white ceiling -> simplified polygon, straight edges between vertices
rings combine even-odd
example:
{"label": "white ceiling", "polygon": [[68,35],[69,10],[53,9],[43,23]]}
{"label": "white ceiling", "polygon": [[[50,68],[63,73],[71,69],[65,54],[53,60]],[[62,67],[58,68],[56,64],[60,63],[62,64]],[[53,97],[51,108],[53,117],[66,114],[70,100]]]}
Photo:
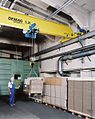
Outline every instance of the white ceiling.
{"label": "white ceiling", "polygon": [[[84,9],[91,11],[95,10],[95,0],[75,0],[75,3],[82,7]],[[49,4],[49,5],[53,6],[57,8],[61,6],[61,5],[67,1],[68,0],[40,0],[38,1],[42,1]],[[31,1],[33,0],[29,0]]]}
{"label": "white ceiling", "polygon": [[[52,12],[53,11],[49,11],[47,8],[50,6],[51,6],[58,9],[58,8],[62,7],[62,5],[66,2],[70,0],[13,0],[16,1],[16,3],[13,7],[12,9],[23,12],[24,13],[36,16],[37,17],[47,18],[49,16],[50,18],[50,16]],[[81,26],[86,26],[90,23],[88,23],[90,18],[89,16],[91,16],[88,14],[92,13],[90,12],[95,10],[95,0],[74,0],[74,2],[73,2],[64,8],[64,6],[62,10],[61,8],[61,11],[71,16],[76,22],[77,23]],[[55,20],[61,22],[59,23],[63,23],[63,22],[67,24],[69,23],[67,22],[71,23],[72,19],[71,21],[68,21],[68,19],[64,19],[64,17],[61,17],[57,15],[56,15],[52,17],[52,21],[55,16],[57,20]],[[8,4],[12,3],[9,1],[11,0],[0,0],[0,4],[1,2],[2,1],[3,1],[3,3],[7,1],[7,5],[6,3],[5,7],[8,7]],[[25,5],[29,7],[29,9],[24,7],[23,4],[27,4]],[[18,5],[17,2],[20,2],[22,3],[22,5]]]}
{"label": "white ceiling", "polygon": [[[49,5],[53,6],[57,8],[58,8],[64,3],[69,0],[17,0],[20,1],[27,1],[35,5],[43,8],[44,9],[46,9],[48,6]],[[95,10],[95,0],[75,0],[74,2],[80,6],[84,9],[91,11]],[[2,3],[7,2],[5,1],[9,1],[8,0],[0,0],[0,4],[1,2],[2,1]]]}
{"label": "white ceiling", "polygon": [[[30,3],[35,5],[44,9],[47,9],[48,5],[47,3],[46,5],[46,3],[39,0],[26,0],[27,2],[31,2]],[[24,1],[25,0],[23,0],[23,1]]]}
{"label": "white ceiling", "polygon": [[75,2],[80,6],[87,10],[92,11],[94,11],[95,9],[95,0],[76,0]]}
{"label": "white ceiling", "polygon": [[[62,4],[66,2],[68,0],[39,0],[42,1],[45,3],[47,3],[52,6],[52,4],[55,8],[59,8]],[[31,1],[32,1],[33,0],[31,0]],[[60,3],[61,3],[61,4],[60,5]]]}

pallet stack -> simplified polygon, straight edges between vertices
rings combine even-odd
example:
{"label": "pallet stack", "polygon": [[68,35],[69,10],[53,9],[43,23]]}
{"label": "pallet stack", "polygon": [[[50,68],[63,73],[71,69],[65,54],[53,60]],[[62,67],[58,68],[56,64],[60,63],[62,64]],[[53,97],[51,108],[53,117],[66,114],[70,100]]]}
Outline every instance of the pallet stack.
{"label": "pallet stack", "polygon": [[27,92],[29,94],[41,94],[42,96],[43,90],[43,79],[40,77],[27,77],[29,78],[25,79],[24,86],[24,92]]}
{"label": "pallet stack", "polygon": [[48,104],[52,105],[65,109],[68,107],[66,106],[67,100],[67,83],[66,78],[52,77],[46,77],[44,81],[44,92],[43,96],[44,94],[43,101],[43,102]]}
{"label": "pallet stack", "polygon": [[43,80],[39,79],[31,79],[30,82],[30,93],[33,94],[41,94],[42,96],[43,90]]}
{"label": "pallet stack", "polygon": [[78,113],[78,114],[90,117],[95,118],[95,78],[94,80],[92,79],[74,78],[72,79],[73,78],[68,78],[68,110],[72,112]]}
{"label": "pallet stack", "polygon": [[95,79],[93,78],[83,79],[85,78],[75,78],[53,77],[45,77],[43,81],[40,79],[29,78],[26,82],[27,85],[30,84],[29,86],[29,90],[31,94],[34,93],[42,93],[43,90],[43,97],[41,97],[43,103],[52,105],[53,106],[60,107],[58,108],[66,109],[66,110],[76,114],[81,115],[88,117],[95,118]]}
{"label": "pallet stack", "polygon": [[92,85],[92,114],[95,119],[95,82],[93,82]]}

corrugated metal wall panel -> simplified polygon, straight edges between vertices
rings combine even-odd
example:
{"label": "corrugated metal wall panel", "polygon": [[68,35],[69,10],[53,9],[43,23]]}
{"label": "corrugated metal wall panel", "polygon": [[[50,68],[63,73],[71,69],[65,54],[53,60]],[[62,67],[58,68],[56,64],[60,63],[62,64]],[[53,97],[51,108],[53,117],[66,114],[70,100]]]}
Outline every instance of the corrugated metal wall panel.
{"label": "corrugated metal wall panel", "polygon": [[0,59],[0,95],[4,95],[8,94],[8,87],[7,89],[8,82],[11,76],[11,61],[8,59]]}
{"label": "corrugated metal wall panel", "polygon": [[[8,95],[9,94],[8,91],[8,87],[7,86],[9,81],[12,75],[13,76],[15,74],[20,74],[22,76],[22,80],[25,80],[23,79],[27,78],[28,74],[30,73],[31,67],[29,61],[25,61],[12,59],[7,59],[1,58],[0,61],[0,95]],[[34,68],[36,68],[33,70],[35,70],[38,75],[39,70],[38,72],[38,70],[39,68],[37,63]],[[33,72],[32,74],[31,72],[31,76],[34,76]]]}

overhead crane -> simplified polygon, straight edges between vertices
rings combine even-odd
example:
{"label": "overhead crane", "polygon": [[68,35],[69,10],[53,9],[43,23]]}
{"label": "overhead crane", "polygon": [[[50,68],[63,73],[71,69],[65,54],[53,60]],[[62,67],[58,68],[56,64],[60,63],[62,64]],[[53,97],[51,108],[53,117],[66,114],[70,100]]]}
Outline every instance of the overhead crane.
{"label": "overhead crane", "polygon": [[63,42],[72,39],[70,38],[74,38],[77,37],[76,33],[75,35],[72,29],[67,25],[54,22],[48,20],[40,19],[42,18],[37,18],[33,16],[27,15],[23,13],[12,10],[11,10],[4,8],[1,7],[0,10],[0,25],[12,27],[24,30],[28,30],[31,25],[31,24],[36,23],[39,29],[39,33],[44,34],[50,35],[63,37],[63,41],[62,39]]}

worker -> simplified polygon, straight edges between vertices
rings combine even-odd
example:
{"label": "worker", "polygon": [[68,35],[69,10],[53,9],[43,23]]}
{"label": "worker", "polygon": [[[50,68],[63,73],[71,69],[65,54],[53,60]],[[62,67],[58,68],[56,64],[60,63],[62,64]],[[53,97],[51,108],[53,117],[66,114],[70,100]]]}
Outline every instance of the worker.
{"label": "worker", "polygon": [[14,81],[14,77],[11,77],[11,78],[8,84],[8,89],[10,96],[10,98],[9,103],[12,108],[15,104],[14,105],[15,97],[15,88]]}

